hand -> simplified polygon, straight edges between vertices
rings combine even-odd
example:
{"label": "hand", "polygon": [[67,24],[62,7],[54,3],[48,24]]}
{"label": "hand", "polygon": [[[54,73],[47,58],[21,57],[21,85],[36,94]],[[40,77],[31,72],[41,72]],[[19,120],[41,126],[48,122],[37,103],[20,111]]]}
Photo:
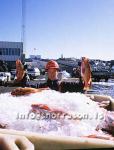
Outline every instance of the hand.
{"label": "hand", "polygon": [[0,134],[0,150],[35,150],[34,147],[34,146],[27,138],[23,136],[13,135],[4,134]]}

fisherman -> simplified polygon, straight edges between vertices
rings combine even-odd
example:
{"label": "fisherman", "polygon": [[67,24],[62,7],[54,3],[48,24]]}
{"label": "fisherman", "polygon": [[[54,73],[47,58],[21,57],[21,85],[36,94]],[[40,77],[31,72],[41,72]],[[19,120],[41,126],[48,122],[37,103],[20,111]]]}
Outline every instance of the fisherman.
{"label": "fisherman", "polygon": [[[51,60],[46,64],[46,68],[45,68],[47,72],[48,76],[48,77],[47,81],[45,85],[47,86],[45,87],[49,87],[50,89],[62,92],[70,91],[72,92],[76,91],[74,92],[83,92],[83,89],[84,85],[82,81],[80,70],[80,67],[77,68],[78,75],[79,81],[78,83],[74,84],[70,84],[69,82],[67,83],[68,82],[63,82],[63,81],[58,79],[58,74],[59,66],[57,62],[53,60]],[[44,86],[38,86],[38,88],[43,88]]]}
{"label": "fisherman", "polygon": [[43,88],[41,87],[48,87],[53,90],[59,91],[60,89],[60,81],[58,80],[58,76],[59,66],[57,62],[53,60],[50,60],[46,65],[45,69],[46,69],[48,77],[48,78],[45,84],[41,84],[37,87]]}

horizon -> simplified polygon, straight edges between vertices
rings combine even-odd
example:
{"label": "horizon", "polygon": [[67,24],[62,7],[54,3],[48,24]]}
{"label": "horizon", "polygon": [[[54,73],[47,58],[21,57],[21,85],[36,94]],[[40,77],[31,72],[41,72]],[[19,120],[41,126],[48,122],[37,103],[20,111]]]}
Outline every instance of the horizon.
{"label": "horizon", "polygon": [[[77,59],[81,60],[83,56],[79,58],[75,57],[69,57],[71,56],[67,57],[63,57],[62,59]],[[89,60],[94,60],[107,61],[114,61],[114,59],[108,60],[101,59],[89,58]],[[41,59],[47,59],[52,60],[50,59],[54,60],[61,59],[61,57],[55,58],[57,59],[53,58],[47,58],[41,57]],[[30,56],[29,57],[25,57],[25,59],[31,59]],[[36,55],[35,54],[35,56],[36,56]]]}

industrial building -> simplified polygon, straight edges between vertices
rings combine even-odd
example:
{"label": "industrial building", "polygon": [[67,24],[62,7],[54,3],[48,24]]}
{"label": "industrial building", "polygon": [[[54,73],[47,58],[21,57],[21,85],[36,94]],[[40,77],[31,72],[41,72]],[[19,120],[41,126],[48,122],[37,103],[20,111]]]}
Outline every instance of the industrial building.
{"label": "industrial building", "polygon": [[23,53],[23,43],[21,42],[14,42],[0,41],[0,60],[7,62],[10,67],[12,66],[12,69],[14,65],[15,67],[15,62],[18,58],[19,59],[23,60],[24,59],[23,56],[24,56]]}

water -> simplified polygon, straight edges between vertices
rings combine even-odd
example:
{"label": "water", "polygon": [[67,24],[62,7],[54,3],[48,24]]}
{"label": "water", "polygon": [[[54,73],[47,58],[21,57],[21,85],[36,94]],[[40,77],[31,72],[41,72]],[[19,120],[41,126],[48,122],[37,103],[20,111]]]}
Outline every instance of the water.
{"label": "water", "polygon": [[114,80],[111,80],[111,79],[107,82],[102,82],[104,81],[100,82],[93,82],[92,84],[92,88],[89,93],[98,94],[103,95],[107,95],[112,97],[113,99],[114,97]]}

